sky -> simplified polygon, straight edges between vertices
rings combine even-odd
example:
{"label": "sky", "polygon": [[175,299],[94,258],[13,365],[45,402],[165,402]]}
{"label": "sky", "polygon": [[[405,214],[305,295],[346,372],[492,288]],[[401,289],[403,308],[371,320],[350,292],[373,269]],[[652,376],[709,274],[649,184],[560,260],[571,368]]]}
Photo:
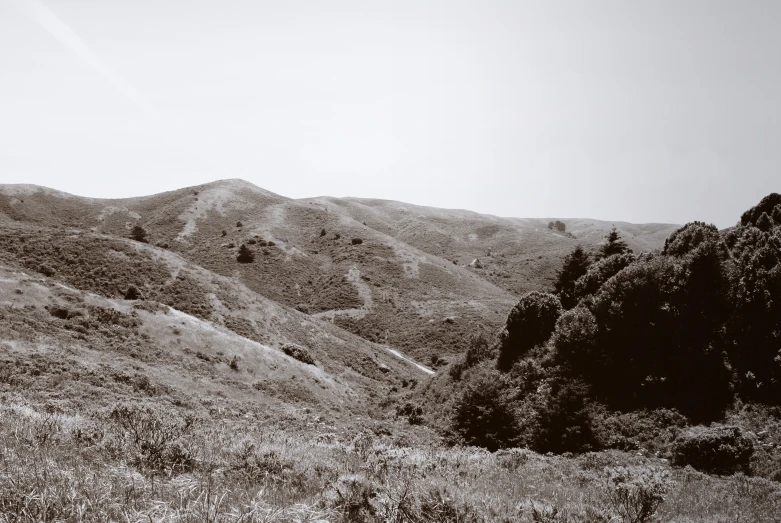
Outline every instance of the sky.
{"label": "sky", "polygon": [[584,217],[619,221],[681,223],[700,219],[725,228],[769,192],[781,192],[781,1],[693,0],[604,1],[600,0],[285,0],[0,0],[0,183],[33,183],[84,196],[113,198],[150,194],[225,178],[241,178],[282,195],[297,198],[325,195],[380,198],[515,217]]}

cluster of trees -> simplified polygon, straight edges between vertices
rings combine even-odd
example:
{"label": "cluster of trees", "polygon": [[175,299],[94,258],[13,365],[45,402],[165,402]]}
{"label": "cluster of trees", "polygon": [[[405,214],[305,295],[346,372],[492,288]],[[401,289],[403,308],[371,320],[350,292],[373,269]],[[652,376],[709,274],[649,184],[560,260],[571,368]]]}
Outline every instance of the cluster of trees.
{"label": "cluster of trees", "polygon": [[614,227],[596,252],[589,253],[579,246],[566,257],[552,293],[530,292],[514,307],[494,347],[495,359],[466,378],[471,380],[455,409],[451,430],[464,442],[494,448],[523,444],[542,451],[582,450],[594,446],[589,413],[595,406],[623,412],[645,409],[673,409],[695,422],[717,420],[736,399],[781,406],[781,195],[771,194],[743,215],[738,225],[723,231],[702,222],[691,222],[670,235],[661,252],[633,254]]}
{"label": "cluster of trees", "polygon": [[557,230],[561,232],[565,232],[566,228],[566,224],[559,220],[555,220],[557,221],[552,221],[548,223],[547,228],[551,230]]}

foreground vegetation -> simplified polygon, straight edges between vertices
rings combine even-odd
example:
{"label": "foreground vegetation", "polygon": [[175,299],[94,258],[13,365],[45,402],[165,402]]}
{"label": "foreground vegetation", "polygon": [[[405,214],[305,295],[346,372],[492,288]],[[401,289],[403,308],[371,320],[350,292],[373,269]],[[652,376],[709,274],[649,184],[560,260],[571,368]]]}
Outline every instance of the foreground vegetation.
{"label": "foreground vegetation", "polygon": [[247,422],[226,423],[181,412],[162,411],[148,404],[123,404],[109,410],[87,413],[61,413],[41,405],[36,407],[5,401],[0,408],[0,514],[3,521],[347,521],[351,522],[398,521],[476,522],[481,521],[649,521],[654,517],[666,521],[777,521],[781,508],[781,484],[740,474],[727,477],[707,476],[690,468],[672,469],[663,460],[617,451],[584,454],[575,458],[542,455],[519,449],[492,453],[476,448],[402,447],[390,443],[389,436],[362,432],[351,434],[287,434]]}

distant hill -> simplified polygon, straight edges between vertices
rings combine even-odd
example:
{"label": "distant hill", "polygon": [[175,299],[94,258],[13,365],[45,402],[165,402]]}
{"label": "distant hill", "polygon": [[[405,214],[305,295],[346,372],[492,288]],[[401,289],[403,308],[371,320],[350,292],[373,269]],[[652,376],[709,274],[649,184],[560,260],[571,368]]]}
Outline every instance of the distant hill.
{"label": "distant hill", "polygon": [[[614,224],[592,220],[565,220],[566,233],[547,229],[548,220],[503,218],[460,210],[439,209],[381,200],[323,197],[295,200],[266,191],[242,180],[226,180],[145,197],[110,200],[84,198],[41,187],[25,185],[0,185],[0,223],[81,231],[87,243],[88,234],[127,238],[132,227],[139,224],[147,233],[150,249],[159,257],[175,256],[220,276],[233,279],[268,300],[301,311],[314,320],[331,323],[369,341],[394,346],[427,364],[431,358],[463,352],[466,335],[476,331],[496,331],[522,293],[549,287],[564,256],[578,243],[592,249]],[[677,226],[660,224],[636,225],[616,222],[616,226],[634,250],[656,250]],[[236,258],[242,243],[254,254],[254,263],[237,263]]]}

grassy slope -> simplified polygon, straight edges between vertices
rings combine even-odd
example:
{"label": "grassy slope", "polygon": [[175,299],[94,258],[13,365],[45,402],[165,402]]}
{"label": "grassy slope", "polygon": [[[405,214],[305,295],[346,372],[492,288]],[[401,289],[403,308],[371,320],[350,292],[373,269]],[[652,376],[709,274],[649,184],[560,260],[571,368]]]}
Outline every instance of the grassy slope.
{"label": "grassy slope", "polygon": [[[571,225],[585,232],[579,240],[548,231],[544,220],[505,219],[463,211],[445,210],[377,200],[318,198],[295,201],[269,192],[239,180],[228,180],[146,197],[117,200],[86,199],[32,186],[0,186],[0,219],[56,227],[64,225],[116,236],[127,236],[131,226],[138,223],[149,231],[150,240],[217,274],[238,279],[251,290],[277,302],[316,315],[369,340],[394,345],[425,363],[433,356],[452,356],[463,351],[466,335],[477,330],[493,332],[501,326],[520,293],[549,286],[564,255],[580,241],[595,244],[611,224],[584,220],[573,221]],[[657,248],[672,226],[616,224],[635,249]],[[235,260],[239,245],[253,240],[254,264],[238,264]],[[474,258],[480,258],[483,268],[467,267]],[[352,246],[351,239],[361,238],[364,243]]]}
{"label": "grassy slope", "polygon": [[[295,343],[305,346],[322,369],[351,383],[355,383],[368,390],[392,386],[402,381],[426,375],[413,366],[394,357],[383,348],[332,325],[283,306],[255,293],[235,280],[212,273],[168,251],[129,240],[90,233],[12,225],[0,226],[0,263],[32,273],[44,274],[73,288],[88,291],[112,299],[122,299],[130,285],[139,288],[143,298],[165,304],[217,327],[225,329],[255,342],[278,349],[286,343]],[[161,346],[167,344],[167,339],[161,338],[156,341]]]}

